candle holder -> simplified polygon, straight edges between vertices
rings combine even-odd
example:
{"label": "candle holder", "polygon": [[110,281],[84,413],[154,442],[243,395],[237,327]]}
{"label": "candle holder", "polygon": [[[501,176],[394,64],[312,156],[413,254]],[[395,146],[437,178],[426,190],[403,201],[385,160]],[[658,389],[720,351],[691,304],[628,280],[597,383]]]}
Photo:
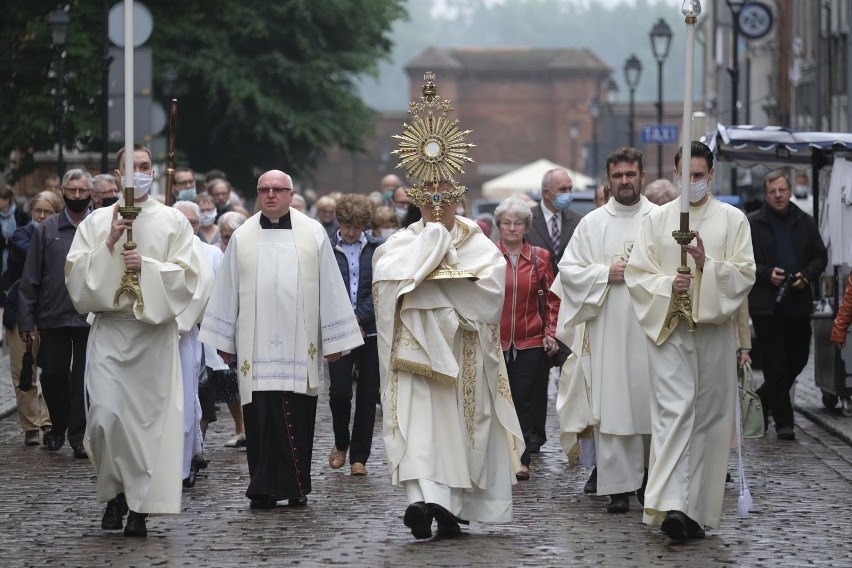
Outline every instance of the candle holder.
{"label": "candle holder", "polygon": [[[697,327],[692,315],[692,304],[691,297],[688,291],[683,291],[677,293],[672,302],[666,321],[671,325],[678,319],[685,321],[689,331],[695,331]],[[672,235],[675,241],[681,246],[689,244],[696,236],[695,232],[690,230],[681,228],[680,230],[673,231]],[[681,256],[680,265],[677,269],[678,274],[690,274],[691,270],[687,265],[686,258],[687,252],[681,249]]]}
{"label": "candle holder", "polygon": [[[119,287],[114,296],[114,307],[118,307],[121,294],[126,293],[135,298],[140,309],[144,308],[143,298],[139,280],[139,271],[135,270],[127,269],[121,279]],[[141,212],[141,207],[135,206],[134,201],[134,187],[125,187],[125,206],[118,208],[119,212],[122,218],[134,221]],[[126,251],[135,250],[138,246],[133,240],[132,225],[127,230],[127,239],[122,248]]]}

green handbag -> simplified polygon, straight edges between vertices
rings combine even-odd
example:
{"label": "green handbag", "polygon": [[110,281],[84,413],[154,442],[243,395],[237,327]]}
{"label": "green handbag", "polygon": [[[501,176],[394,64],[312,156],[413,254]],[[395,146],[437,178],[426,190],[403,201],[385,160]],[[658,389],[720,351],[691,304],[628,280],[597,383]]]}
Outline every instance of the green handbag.
{"label": "green handbag", "polygon": [[748,362],[738,369],[738,388],[741,411],[741,417],[743,432],[743,436],[747,438],[759,438],[763,437],[765,432],[764,425],[764,418],[761,400],[754,390],[752,369],[750,364]]}

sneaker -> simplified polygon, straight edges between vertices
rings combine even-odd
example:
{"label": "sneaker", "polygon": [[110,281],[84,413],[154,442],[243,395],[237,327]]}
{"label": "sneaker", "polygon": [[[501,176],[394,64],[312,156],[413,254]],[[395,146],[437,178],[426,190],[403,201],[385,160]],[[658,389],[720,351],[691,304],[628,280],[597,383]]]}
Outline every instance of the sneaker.
{"label": "sneaker", "polygon": [[246,447],[246,438],[245,433],[240,433],[227,441],[225,444],[225,447],[230,447],[234,448],[241,447]]}
{"label": "sneaker", "polygon": [[25,438],[24,443],[28,446],[37,446],[41,444],[41,435],[39,430],[31,430],[25,432]]}

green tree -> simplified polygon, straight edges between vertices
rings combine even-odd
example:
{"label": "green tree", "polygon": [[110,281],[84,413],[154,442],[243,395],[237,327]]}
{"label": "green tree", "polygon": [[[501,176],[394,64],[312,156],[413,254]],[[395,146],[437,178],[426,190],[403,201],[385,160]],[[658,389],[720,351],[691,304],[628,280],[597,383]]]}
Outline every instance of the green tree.
{"label": "green tree", "polygon": [[[358,75],[376,74],[378,61],[390,54],[392,46],[389,34],[393,22],[405,16],[404,0],[291,0],[271,2],[267,0],[145,0],[154,17],[154,31],[148,44],[154,49],[155,95],[163,101],[163,71],[168,69],[176,74],[174,93],[179,99],[177,146],[196,170],[221,168],[239,185],[245,188],[263,169],[280,168],[298,175],[308,172],[324,148],[337,144],[347,149],[357,149],[374,124],[372,111],[361,101],[353,83]],[[7,157],[16,147],[28,154],[53,147],[55,114],[54,81],[50,78],[54,60],[46,18],[53,5],[42,0],[10,3],[4,12],[0,80],[0,156]],[[70,2],[72,20],[67,51],[67,110],[66,147],[100,150],[100,46],[102,25],[101,2],[78,0]],[[14,176],[27,169],[27,159],[3,166]]]}

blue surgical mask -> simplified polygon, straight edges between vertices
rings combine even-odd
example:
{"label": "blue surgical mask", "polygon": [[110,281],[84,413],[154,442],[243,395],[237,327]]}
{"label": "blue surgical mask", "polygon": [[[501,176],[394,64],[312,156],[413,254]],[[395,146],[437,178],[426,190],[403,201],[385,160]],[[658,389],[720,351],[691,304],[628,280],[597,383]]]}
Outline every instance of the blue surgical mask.
{"label": "blue surgical mask", "polygon": [[185,189],[179,192],[177,197],[177,201],[194,201],[197,195],[195,188]]}
{"label": "blue surgical mask", "polygon": [[571,206],[573,199],[572,193],[558,193],[554,199],[554,205],[557,209],[561,211],[567,209]]}

